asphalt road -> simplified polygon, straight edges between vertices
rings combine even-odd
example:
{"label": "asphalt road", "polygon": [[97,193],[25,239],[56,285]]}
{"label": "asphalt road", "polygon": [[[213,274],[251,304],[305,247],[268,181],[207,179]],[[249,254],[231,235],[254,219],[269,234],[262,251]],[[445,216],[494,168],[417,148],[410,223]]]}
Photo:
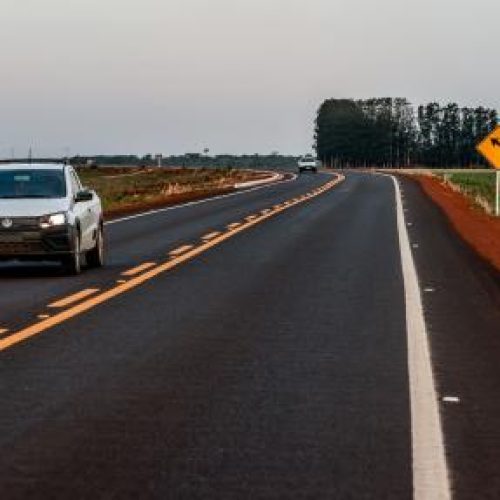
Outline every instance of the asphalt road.
{"label": "asphalt road", "polygon": [[[332,176],[320,174],[250,192],[108,225],[109,266],[72,279],[60,276],[56,268],[10,267],[0,268],[0,328],[7,329],[0,341],[25,330],[33,335],[0,351],[0,498],[319,499],[408,499],[413,497],[412,439],[405,294],[392,179],[351,173],[344,182],[309,199],[296,199],[330,181]],[[449,228],[443,216],[409,180],[402,183],[411,243],[422,290],[451,484],[455,498],[500,498],[500,407],[496,393],[500,380],[500,287],[497,275],[479,261]],[[297,204],[280,208],[226,239],[228,225],[294,198]],[[53,302],[89,288],[95,294],[59,308],[47,307]],[[109,290],[120,290],[82,311],[74,308]],[[169,252],[193,244],[171,262],[179,262],[169,268]],[[35,333],[28,328],[55,319],[61,319]],[[134,275],[121,274],[144,263],[150,265]],[[458,402],[442,402],[444,396],[459,397]]]}

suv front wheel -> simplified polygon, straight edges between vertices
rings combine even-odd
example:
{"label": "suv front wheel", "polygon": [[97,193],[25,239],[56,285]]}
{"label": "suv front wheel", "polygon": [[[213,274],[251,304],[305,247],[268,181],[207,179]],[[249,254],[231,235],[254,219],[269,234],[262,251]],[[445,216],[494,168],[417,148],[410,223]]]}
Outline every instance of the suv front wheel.
{"label": "suv front wheel", "polygon": [[102,225],[100,225],[97,231],[95,244],[94,248],[90,250],[86,253],[86,257],[87,265],[94,268],[102,267],[104,264],[104,234]]}
{"label": "suv front wheel", "polygon": [[74,231],[72,248],[73,248],[72,253],[64,257],[63,262],[62,262],[65,274],[72,275],[77,275],[81,273],[82,261],[81,263],[82,257],[80,249],[80,238],[78,232]]}

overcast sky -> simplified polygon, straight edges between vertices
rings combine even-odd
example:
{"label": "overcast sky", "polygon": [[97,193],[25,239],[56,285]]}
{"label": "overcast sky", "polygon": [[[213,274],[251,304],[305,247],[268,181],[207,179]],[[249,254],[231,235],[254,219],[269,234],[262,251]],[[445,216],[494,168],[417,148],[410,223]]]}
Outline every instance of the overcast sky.
{"label": "overcast sky", "polygon": [[16,155],[25,155],[31,143],[36,155],[88,154],[107,153],[172,153],[197,152],[207,147],[214,153],[304,153],[312,149],[314,117],[318,106],[327,97],[407,96],[413,103],[455,100],[461,104],[500,107],[500,58],[496,43],[500,36],[500,0],[271,0],[0,0],[0,157],[6,157],[14,147]]}

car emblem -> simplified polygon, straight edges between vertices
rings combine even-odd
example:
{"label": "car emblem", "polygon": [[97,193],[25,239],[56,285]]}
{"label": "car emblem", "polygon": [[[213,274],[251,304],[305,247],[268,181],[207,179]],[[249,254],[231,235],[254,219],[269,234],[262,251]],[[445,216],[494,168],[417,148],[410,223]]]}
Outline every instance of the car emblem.
{"label": "car emblem", "polygon": [[3,228],[8,229],[12,227],[13,223],[12,219],[8,218],[4,218],[3,220],[2,218],[1,224]]}

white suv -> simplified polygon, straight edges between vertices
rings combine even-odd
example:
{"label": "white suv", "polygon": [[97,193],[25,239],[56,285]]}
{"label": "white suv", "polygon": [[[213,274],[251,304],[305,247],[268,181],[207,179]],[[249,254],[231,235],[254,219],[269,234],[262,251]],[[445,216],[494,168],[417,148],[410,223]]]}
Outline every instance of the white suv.
{"label": "white suv", "polygon": [[25,260],[34,261],[57,260],[61,262],[68,274],[80,274],[84,255],[88,266],[99,267],[104,264],[103,214],[100,200],[96,193],[83,187],[76,172],[71,166],[60,164],[11,164],[0,164],[0,260]]}

